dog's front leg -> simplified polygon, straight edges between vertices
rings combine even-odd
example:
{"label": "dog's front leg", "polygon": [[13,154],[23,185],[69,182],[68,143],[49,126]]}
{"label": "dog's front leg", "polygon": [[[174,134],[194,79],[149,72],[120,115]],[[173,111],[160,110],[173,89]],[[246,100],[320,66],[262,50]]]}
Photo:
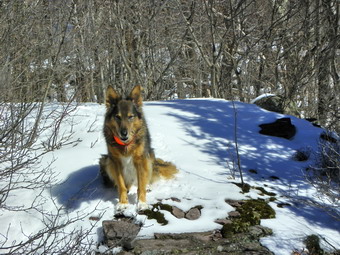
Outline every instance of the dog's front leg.
{"label": "dog's front leg", "polygon": [[149,207],[146,201],[146,193],[147,185],[149,184],[151,172],[151,163],[150,159],[146,158],[138,158],[134,160],[135,167],[137,172],[138,186],[138,210],[141,211],[148,209]]}
{"label": "dog's front leg", "polygon": [[117,183],[120,183],[118,184],[117,184],[119,196],[119,202],[116,206],[116,210],[119,212],[125,210],[128,206],[128,201],[127,190],[123,176],[121,173],[118,173],[117,176]]}
{"label": "dog's front leg", "polygon": [[108,159],[107,170],[107,172],[110,177],[114,182],[117,188],[119,197],[119,202],[116,206],[117,213],[118,212],[123,211],[128,207],[128,203],[127,188],[124,180],[123,173],[123,169],[121,164],[118,160],[114,161],[110,159]]}

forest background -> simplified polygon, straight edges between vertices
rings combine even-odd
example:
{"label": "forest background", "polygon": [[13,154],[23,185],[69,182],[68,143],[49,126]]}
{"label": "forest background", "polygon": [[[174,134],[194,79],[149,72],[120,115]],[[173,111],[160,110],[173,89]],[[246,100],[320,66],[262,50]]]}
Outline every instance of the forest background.
{"label": "forest background", "polygon": [[145,87],[145,100],[156,100],[177,98],[212,97],[249,102],[261,94],[270,93],[282,96],[285,106],[294,106],[297,117],[316,118],[322,126],[339,131],[339,57],[340,53],[339,18],[339,2],[335,0],[219,0],[194,1],[174,0],[167,1],[153,0],[149,1],[75,0],[30,0],[20,1],[0,0],[0,105],[8,102],[25,103],[54,101],[63,102],[103,102],[106,86],[111,85],[121,92],[128,92],[136,83]]}

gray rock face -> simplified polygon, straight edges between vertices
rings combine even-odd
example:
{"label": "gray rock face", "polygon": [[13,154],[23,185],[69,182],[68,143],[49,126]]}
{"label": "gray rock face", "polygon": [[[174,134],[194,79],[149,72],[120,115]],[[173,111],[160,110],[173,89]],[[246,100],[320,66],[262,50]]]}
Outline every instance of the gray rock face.
{"label": "gray rock face", "polygon": [[199,233],[171,234],[155,234],[155,239],[141,240],[136,240],[134,249],[132,254],[145,254],[143,255],[152,254],[158,255],[173,254],[205,254],[222,254],[245,255],[273,255],[273,253],[259,243],[259,238],[265,234],[263,230],[254,228],[253,234],[247,233],[239,234],[230,239],[222,238],[222,237],[218,230]]}
{"label": "gray rock face", "polygon": [[114,247],[121,246],[125,249],[130,250],[133,248],[132,242],[135,238],[140,230],[141,227],[129,221],[122,220],[118,221],[114,221],[108,220],[110,221],[103,221],[102,224],[104,235],[104,241],[108,247]]}

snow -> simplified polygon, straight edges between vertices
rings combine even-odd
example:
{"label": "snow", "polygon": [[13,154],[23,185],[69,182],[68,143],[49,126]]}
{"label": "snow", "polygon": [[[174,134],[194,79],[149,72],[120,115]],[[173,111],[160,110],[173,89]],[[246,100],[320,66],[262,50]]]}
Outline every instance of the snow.
{"label": "snow", "polygon": [[256,102],[264,98],[276,96],[275,94],[265,93],[261,95],[252,100],[251,101],[250,103],[254,104]]}
{"label": "snow", "polygon": [[[236,163],[235,136],[236,129],[241,165],[245,181],[252,186],[265,186],[266,190],[277,194],[277,201],[269,203],[276,212],[276,219],[261,220],[262,225],[272,228],[274,234],[261,239],[262,244],[278,255],[289,254],[295,249],[302,249],[304,236],[312,234],[319,235],[336,248],[340,249],[340,224],[321,210],[301,203],[301,199],[312,198],[315,190],[304,178],[303,169],[312,163],[312,158],[305,162],[292,161],[292,156],[298,149],[309,148],[316,150],[320,133],[324,131],[308,122],[289,115],[297,129],[297,135],[291,140],[267,136],[259,134],[259,124],[267,123],[286,116],[264,110],[252,104],[214,99],[192,99],[185,100],[146,102],[144,108],[156,156],[174,163],[180,171],[176,178],[168,181],[162,180],[152,185],[147,197],[148,203],[153,204],[159,201],[176,206],[185,211],[199,205],[203,207],[201,217],[193,221],[176,218],[166,211],[162,211],[170,224],[162,226],[154,220],[148,220],[145,216],[136,214],[136,187],[129,192],[130,207],[126,211],[144,224],[138,238],[152,237],[154,233],[175,233],[204,231],[222,228],[214,222],[217,218],[225,218],[233,208],[224,199],[268,198],[253,189],[244,195],[233,182],[240,182],[239,175],[233,169]],[[41,168],[51,163],[57,183],[42,193],[46,199],[43,210],[51,212],[63,207],[59,217],[60,222],[88,213],[92,216],[101,218],[97,223],[85,218],[65,227],[65,232],[70,232],[74,229],[91,229],[90,235],[96,243],[102,240],[100,232],[102,220],[113,219],[114,208],[118,201],[116,190],[104,188],[99,173],[98,158],[107,151],[102,131],[105,108],[103,104],[80,104],[62,123],[60,134],[72,134],[71,140],[76,141],[44,155]],[[43,226],[42,220],[35,213],[2,211],[0,226],[2,235],[8,231],[8,241],[0,237],[0,242],[10,243],[25,241],[28,235],[38,232]],[[15,205],[30,204],[37,194],[33,191],[18,190],[9,197],[7,202]],[[280,202],[290,203],[292,206],[280,208],[276,205]],[[256,170],[257,174],[249,173],[250,168]],[[180,202],[168,199],[172,197],[178,198]],[[98,250],[105,249],[100,245]],[[272,176],[280,178],[274,180]]]}

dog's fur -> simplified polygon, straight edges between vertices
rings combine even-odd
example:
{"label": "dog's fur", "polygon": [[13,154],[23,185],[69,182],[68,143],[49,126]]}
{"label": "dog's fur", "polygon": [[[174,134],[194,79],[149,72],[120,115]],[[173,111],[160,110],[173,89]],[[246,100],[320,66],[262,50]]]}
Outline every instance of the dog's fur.
{"label": "dog's fur", "polygon": [[133,184],[137,184],[138,190],[138,210],[142,210],[147,209],[146,196],[147,185],[161,177],[168,179],[172,178],[177,172],[176,167],[172,164],[156,158],[152,149],[150,137],[142,109],[142,98],[140,86],[135,86],[128,97],[124,98],[120,95],[109,85],[106,94],[106,112],[104,124],[104,134],[108,151],[108,155],[103,155],[100,161],[100,166],[104,181],[107,184],[112,181],[117,188],[119,196],[119,202],[117,205],[117,211],[124,210],[128,205],[128,198],[127,194],[130,188]]}

